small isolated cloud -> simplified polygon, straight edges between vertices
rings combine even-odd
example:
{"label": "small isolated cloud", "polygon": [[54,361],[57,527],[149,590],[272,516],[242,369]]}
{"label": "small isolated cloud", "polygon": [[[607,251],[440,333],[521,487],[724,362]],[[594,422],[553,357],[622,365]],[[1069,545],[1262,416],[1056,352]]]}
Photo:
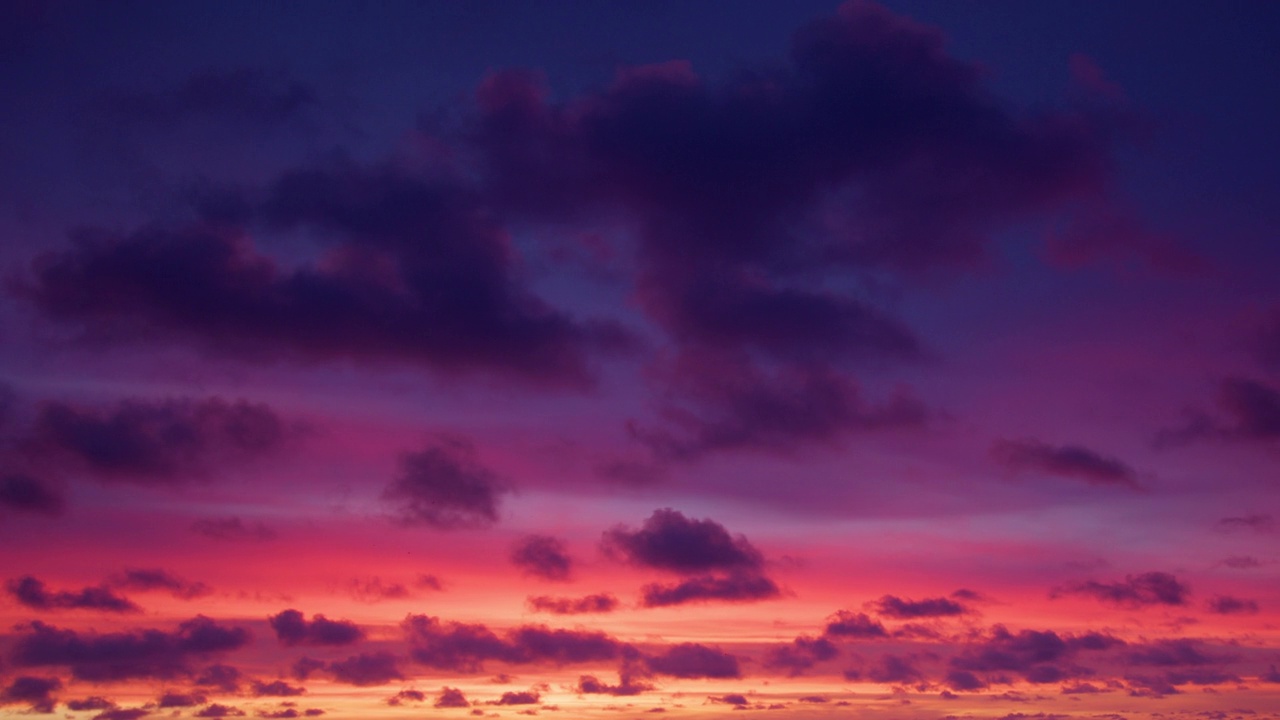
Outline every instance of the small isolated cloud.
{"label": "small isolated cloud", "polygon": [[0,691],[0,705],[27,704],[31,713],[52,713],[57,701],[53,694],[62,688],[62,682],[57,678],[49,678],[29,676],[18,676],[6,687]]}
{"label": "small isolated cloud", "polygon": [[470,703],[461,690],[445,686],[441,688],[440,692],[433,704],[435,708],[463,708],[470,707]]}
{"label": "small isolated cloud", "polygon": [[717,648],[696,643],[687,642],[671,646],[660,654],[645,658],[645,664],[652,673],[681,678],[705,678],[724,679],[742,677],[738,658]]}
{"label": "small isolated cloud", "polygon": [[864,613],[855,613],[845,610],[840,610],[828,618],[824,631],[824,636],[831,638],[844,638],[865,639],[884,638],[888,637],[888,633],[883,624],[873,619]]}
{"label": "small isolated cloud", "polygon": [[116,613],[132,613],[141,612],[141,608],[130,600],[115,594],[108,587],[90,587],[75,591],[49,591],[43,582],[31,576],[25,576],[8,582],[5,589],[23,606],[37,610],[91,610]]}
{"label": "small isolated cloud", "polygon": [[108,582],[111,586],[128,590],[141,592],[154,591],[164,591],[179,599],[189,600],[206,596],[212,593],[212,589],[204,583],[188,581],[161,569],[151,569],[132,568],[112,577]]}
{"label": "small isolated cloud", "polygon": [[996,441],[991,448],[991,454],[998,461],[1015,471],[1036,472],[1075,479],[1091,485],[1113,485],[1139,487],[1136,472],[1129,466],[1116,458],[1105,456],[1093,450],[1077,445],[1054,446],[1032,439]]}
{"label": "small isolated cloud", "polygon": [[311,620],[307,621],[303,613],[294,609],[288,609],[268,618],[270,625],[275,632],[278,640],[282,645],[337,646],[348,645],[361,641],[365,636],[363,631],[355,624],[346,620],[331,620],[320,614],[313,615]]}
{"label": "small isolated cloud", "polygon": [[724,577],[703,576],[686,579],[674,584],[649,584],[643,587],[641,604],[645,607],[662,607],[692,603],[716,601],[725,602],[752,602],[780,597],[781,592],[776,583],[767,577],[751,573],[732,573]]}
{"label": "small isolated cloud", "polygon": [[763,555],[742,535],[732,536],[721,524],[709,519],[691,519],[672,509],[667,508],[654,511],[638,531],[619,526],[605,533],[603,543],[606,550],[636,565],[685,574],[695,574],[711,571],[748,571],[757,572],[763,568]]}
{"label": "small isolated cloud", "polygon": [[1273,516],[1269,514],[1250,514],[1250,515],[1226,517],[1219,520],[1215,527],[1222,532],[1247,531],[1262,533],[1270,533],[1275,531],[1278,526]]}
{"label": "small isolated cloud", "polygon": [[257,680],[251,680],[249,688],[250,695],[254,697],[294,697],[307,693],[304,687],[291,685],[283,680],[276,680],[268,682]]}
{"label": "small isolated cloud", "polygon": [[525,574],[552,581],[569,581],[573,563],[563,542],[556,538],[544,535],[530,535],[521,539],[513,549],[510,557],[513,564],[522,570]]}
{"label": "small isolated cloud", "polygon": [[951,599],[941,597],[918,600],[903,599],[892,595],[885,595],[872,604],[879,615],[899,619],[914,619],[958,616],[970,612],[969,608],[961,603]]}
{"label": "small isolated cloud", "polygon": [[470,441],[455,437],[441,437],[419,452],[404,454],[400,460],[400,473],[383,492],[383,499],[395,505],[397,518],[407,525],[422,525],[443,529],[486,526],[497,522],[500,496],[507,491],[492,471],[480,464],[476,450]]}
{"label": "small isolated cloud", "polygon": [[1136,575],[1127,575],[1123,581],[1106,583],[1092,580],[1073,583],[1058,587],[1051,593],[1053,597],[1066,594],[1086,595],[1105,602],[1128,608],[1159,605],[1181,606],[1186,604],[1191,589],[1171,574],[1163,572],[1149,572]]}
{"label": "small isolated cloud", "polygon": [[604,613],[612,612],[618,608],[620,603],[611,593],[600,593],[577,597],[530,596],[527,600],[528,605],[533,611],[546,612],[562,615]]}
{"label": "small isolated cloud", "polygon": [[1210,599],[1206,604],[1206,609],[1211,613],[1224,615],[1239,614],[1256,614],[1260,611],[1257,601],[1230,596],[1221,595]]}
{"label": "small isolated cloud", "polygon": [[277,537],[277,533],[260,522],[247,522],[239,517],[227,517],[198,519],[192,523],[191,530],[200,535],[214,540],[262,542],[273,540]]}
{"label": "small isolated cloud", "polygon": [[24,474],[0,474],[0,508],[23,513],[44,515],[52,517],[60,515],[65,508],[65,498],[50,486],[32,476]]}
{"label": "small isolated cloud", "polygon": [[599,694],[622,697],[634,696],[653,689],[653,685],[637,680],[631,673],[624,670],[620,674],[619,684],[615,685],[608,684],[591,675],[583,675],[579,677],[579,681],[576,690],[581,694]]}
{"label": "small isolated cloud", "polygon": [[499,699],[490,704],[501,705],[529,705],[538,704],[542,701],[539,693],[534,691],[509,691],[503,693]]}

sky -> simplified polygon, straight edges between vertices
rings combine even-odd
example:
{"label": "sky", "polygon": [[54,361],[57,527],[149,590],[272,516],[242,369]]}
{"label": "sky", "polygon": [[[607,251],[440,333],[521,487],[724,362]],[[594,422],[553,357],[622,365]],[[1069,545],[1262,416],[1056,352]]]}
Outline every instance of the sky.
{"label": "sky", "polygon": [[147,717],[512,718],[764,717],[941,720],[1280,718],[1280,210],[1279,4],[1256,2],[584,2],[87,2],[3,0],[0,9],[0,478],[0,716],[119,720]]}

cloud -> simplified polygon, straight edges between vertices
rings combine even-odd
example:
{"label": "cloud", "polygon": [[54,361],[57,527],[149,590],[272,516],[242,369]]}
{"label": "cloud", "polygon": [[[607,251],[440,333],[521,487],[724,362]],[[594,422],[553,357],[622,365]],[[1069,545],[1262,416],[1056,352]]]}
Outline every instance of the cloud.
{"label": "cloud", "polygon": [[300,611],[293,609],[288,609],[268,618],[269,623],[281,644],[288,646],[304,645],[313,646],[339,646],[348,645],[361,641],[365,636],[363,631],[355,624],[346,620],[330,620],[323,615],[317,614],[308,622]]}
{"label": "cloud", "polygon": [[432,705],[437,708],[462,708],[469,707],[470,703],[460,689],[445,686],[441,688],[440,694]]}
{"label": "cloud", "polygon": [[1092,596],[1101,601],[1129,608],[1156,605],[1166,605],[1177,606],[1186,605],[1190,589],[1171,574],[1162,572],[1149,572],[1137,575],[1127,575],[1124,581],[1107,583],[1090,580],[1066,585],[1056,588],[1050,596],[1054,597],[1065,594],[1075,594]]}
{"label": "cloud", "polygon": [[839,649],[828,639],[824,637],[815,638],[807,636],[799,636],[789,644],[771,648],[764,657],[763,666],[768,669],[785,670],[789,676],[794,677],[801,675],[817,663],[833,659],[839,655]]}
{"label": "cloud", "polygon": [[1250,556],[1231,556],[1224,559],[1221,564],[1234,569],[1250,569],[1259,567],[1263,564],[1256,557]]}
{"label": "cloud", "polygon": [[440,529],[486,526],[497,522],[500,496],[507,491],[492,471],[480,464],[475,448],[470,441],[455,437],[440,437],[420,452],[404,454],[400,460],[400,473],[383,491],[383,499],[396,505],[398,519],[405,524],[430,526]]}
{"label": "cloud", "polygon": [[752,602],[780,597],[781,592],[776,583],[764,576],[748,573],[734,573],[724,577],[703,576],[685,579],[675,584],[647,584],[642,589],[642,606],[647,607],[663,607],[698,602],[718,601],[733,602]]}
{"label": "cloud", "polygon": [[1259,612],[1259,606],[1257,601],[1229,596],[1216,596],[1207,601],[1206,606],[1207,610],[1212,613],[1225,615],[1232,614],[1255,614]]}
{"label": "cloud", "polygon": [[563,615],[575,614],[606,613],[612,612],[619,607],[619,601],[613,595],[606,593],[599,593],[576,598],[567,597],[531,596],[527,599],[527,604],[532,610]]}
{"label": "cloud", "polygon": [[193,714],[196,718],[209,718],[238,717],[245,716],[245,712],[237,708],[217,703],[213,703]]}
{"label": "cloud", "polygon": [[134,591],[148,591],[161,590],[169,592],[175,598],[190,600],[206,596],[212,593],[212,589],[204,583],[187,581],[161,569],[148,569],[132,568],[112,577],[108,582],[111,586]]}
{"label": "cloud", "polygon": [[386,651],[354,655],[344,660],[328,663],[326,668],[333,676],[335,681],[358,686],[371,686],[385,684],[393,680],[402,680],[406,677],[399,668],[398,658],[394,655]]}
{"label": "cloud", "polygon": [[661,395],[666,399],[661,411],[663,422],[659,427],[632,421],[629,431],[661,461],[690,461],[714,451],[749,450],[788,455],[804,444],[835,445],[850,433],[921,427],[926,423],[930,412],[908,391],[902,388],[880,405],[867,401],[857,383],[841,370],[822,363],[786,364],[765,368],[743,356],[709,351],[685,352],[655,373],[666,386]]}
{"label": "cloud", "polygon": [[249,632],[241,628],[222,626],[204,615],[179,623],[176,631],[168,632],[153,629],[97,634],[57,628],[38,621],[21,626],[26,632],[15,638],[12,654],[13,664],[18,667],[67,666],[76,679],[98,682],[144,678],[167,679],[190,674],[189,661],[243,648],[250,640]]}
{"label": "cloud", "polygon": [[1203,651],[1200,641],[1186,639],[1165,639],[1132,646],[1126,656],[1126,661],[1134,665],[1162,667],[1196,667],[1217,664],[1225,661],[1230,658],[1213,656]]}
{"label": "cloud", "polygon": [[116,704],[111,700],[98,696],[92,696],[77,700],[70,700],[66,702],[67,709],[75,711],[106,710],[115,708]]}
{"label": "cloud", "polygon": [[213,664],[200,671],[193,680],[194,684],[198,686],[215,688],[224,692],[238,692],[241,673],[237,668],[222,664]]}
{"label": "cloud", "polygon": [[891,595],[885,595],[873,604],[878,614],[897,619],[910,619],[957,616],[970,612],[969,608],[958,602],[945,598],[930,598],[917,601],[899,598]]}
{"label": "cloud", "polygon": [[500,637],[483,625],[441,621],[437,618],[424,615],[410,615],[401,624],[410,647],[410,656],[414,661],[433,668],[466,672],[478,672],[486,661],[497,661],[513,664],[526,664],[544,662],[561,665],[612,659],[618,656],[625,645],[612,637],[598,631],[552,629],[542,625],[525,625],[509,630]]}
{"label": "cloud", "polygon": [[1194,412],[1183,427],[1161,431],[1156,438],[1157,446],[1183,445],[1198,440],[1225,440],[1268,443],[1280,438],[1280,389],[1262,381],[1241,377],[1228,377],[1220,382],[1216,399],[1219,407],[1225,417],[1213,417],[1203,412]]}
{"label": "cloud", "polygon": [[845,610],[840,610],[828,618],[824,631],[824,637],[868,639],[888,637],[888,633],[882,623],[874,620],[864,613],[855,613]]}
{"label": "cloud", "polygon": [[289,697],[298,696],[306,693],[306,689],[299,686],[293,686],[282,680],[276,680],[269,682],[264,682],[257,679],[250,682],[249,694],[254,697]]}
{"label": "cloud", "polygon": [[60,469],[85,472],[100,481],[152,485],[171,484],[206,475],[213,465],[242,462],[278,451],[289,434],[282,420],[267,405],[225,401],[217,397],[200,400],[176,399],[162,401],[124,400],[111,407],[81,407],[59,402],[45,402],[20,446],[23,454]]}
{"label": "cloud", "polygon": [[1120,485],[1139,488],[1135,472],[1131,467],[1117,459],[1105,456],[1087,448],[1075,445],[1055,446],[1031,439],[1015,440],[1001,440],[992,445],[991,454],[1001,463],[1015,470],[1038,472],[1076,479],[1091,485]]}
{"label": "cloud", "polygon": [[605,533],[602,544],[606,550],[636,565],[686,574],[694,574],[709,571],[759,571],[763,566],[763,555],[742,535],[733,536],[721,525],[709,519],[688,519],[680,512],[667,508],[655,510],[639,530],[631,530],[621,525]]}
{"label": "cloud", "polygon": [[427,696],[422,691],[410,689],[406,689],[400,691],[395,695],[387,699],[386,703],[391,706],[399,706],[406,702],[424,702]]}
{"label": "cloud", "polygon": [[[224,198],[201,209],[206,219],[184,226],[151,225],[126,235],[85,229],[72,235],[70,249],[42,254],[32,263],[31,278],[17,291],[48,318],[82,329],[87,339],[100,342],[186,342],[221,357],[411,365],[454,376],[480,372],[535,384],[582,386],[589,382],[588,355],[627,348],[629,336],[616,325],[605,321],[578,322],[534,296],[518,280],[506,230],[494,223],[486,207],[459,181],[417,176],[392,164],[370,167],[339,161],[328,167],[289,171],[257,197]],[[288,267],[254,248],[248,223],[272,232],[311,231],[325,238],[319,263]]]}
{"label": "cloud", "polygon": [[526,574],[552,581],[569,581],[572,569],[572,561],[563,542],[554,537],[543,535],[529,535],[520,540],[511,553],[511,561]]}
{"label": "cloud", "polygon": [[891,654],[886,654],[880,657],[880,663],[867,672],[867,678],[875,682],[890,684],[903,684],[920,681],[924,678],[923,673],[912,663],[910,659]]}
{"label": "cloud", "polygon": [[24,607],[40,610],[65,610],[70,609],[93,610],[117,613],[132,613],[141,612],[141,608],[128,599],[114,594],[107,587],[88,587],[76,592],[70,591],[50,592],[42,581],[30,576],[8,581],[6,588]]}
{"label": "cloud", "polygon": [[1219,520],[1216,524],[1217,529],[1224,531],[1249,530],[1261,533],[1268,533],[1274,531],[1277,526],[1273,516],[1269,514],[1252,514],[1245,516],[1226,517]]}
{"label": "cloud", "polygon": [[531,691],[512,692],[508,691],[503,693],[499,699],[491,704],[502,705],[522,705],[539,704],[541,700],[539,693]]}
{"label": "cloud", "polygon": [[396,582],[385,582],[379,577],[361,578],[354,579],[347,585],[352,597],[362,602],[375,603],[387,600],[406,599],[412,597],[412,592],[404,584]]}
{"label": "cloud", "polygon": [[0,507],[18,512],[44,515],[52,517],[60,515],[65,507],[65,499],[60,493],[34,477],[24,474],[9,473],[0,476]]}
{"label": "cloud", "polygon": [[0,691],[0,705],[28,704],[32,713],[52,713],[57,702],[54,693],[62,688],[62,682],[57,678],[46,678],[30,676],[18,676],[6,687]]}
{"label": "cloud", "polygon": [[687,642],[674,645],[657,655],[646,657],[644,661],[648,669],[653,673],[681,678],[702,678],[725,679],[742,677],[737,657],[718,648]]}
{"label": "cloud", "polygon": [[210,539],[228,541],[250,541],[263,542],[275,539],[278,534],[260,522],[247,523],[241,518],[233,516],[216,518],[205,518],[194,521],[191,527],[192,531]]}
{"label": "cloud", "polygon": [[161,695],[156,704],[160,708],[173,708],[192,707],[205,704],[208,701],[206,695],[195,693],[181,693],[170,691]]}
{"label": "cloud", "polygon": [[649,690],[653,689],[653,685],[637,680],[631,673],[624,671],[620,673],[620,682],[616,685],[610,685],[601,681],[593,675],[581,675],[576,689],[579,694],[598,694],[622,697],[627,697],[637,695]]}
{"label": "cloud", "polygon": [[[950,659],[952,674],[947,675],[951,689],[968,690],[978,689],[994,682],[1008,682],[1002,679],[1006,673],[1013,673],[1034,684],[1055,683],[1092,674],[1089,670],[1074,663],[1075,656],[1082,651],[1102,651],[1124,646],[1124,641],[1109,635],[1091,632],[1079,635],[1061,635],[1053,631],[1022,630],[1014,634],[998,624],[992,628],[989,636],[966,646],[960,654]],[[989,675],[985,680],[973,673],[981,673]]]}
{"label": "cloud", "polygon": [[113,708],[105,711],[94,716],[91,720],[136,720],[151,714],[151,710],[144,708]]}

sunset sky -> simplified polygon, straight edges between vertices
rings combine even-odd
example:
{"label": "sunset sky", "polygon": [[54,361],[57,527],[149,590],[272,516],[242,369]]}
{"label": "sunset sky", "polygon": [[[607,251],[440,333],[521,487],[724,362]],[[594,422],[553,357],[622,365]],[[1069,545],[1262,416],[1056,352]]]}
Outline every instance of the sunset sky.
{"label": "sunset sky", "polygon": [[774,717],[897,720],[1280,719],[1280,3],[1256,2],[558,1],[500,2],[0,1],[0,717],[512,718]]}

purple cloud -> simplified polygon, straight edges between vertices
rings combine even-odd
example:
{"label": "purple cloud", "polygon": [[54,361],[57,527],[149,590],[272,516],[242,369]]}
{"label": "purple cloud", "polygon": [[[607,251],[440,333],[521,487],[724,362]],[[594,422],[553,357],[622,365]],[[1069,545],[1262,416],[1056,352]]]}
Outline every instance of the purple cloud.
{"label": "purple cloud", "polygon": [[833,659],[839,655],[839,649],[828,639],[824,637],[815,638],[807,636],[799,636],[789,644],[772,648],[767,652],[762,665],[768,669],[785,670],[790,677],[799,676],[819,662]]}
{"label": "purple cloud", "polygon": [[405,676],[400,669],[397,657],[389,652],[375,652],[354,655],[344,660],[328,663],[326,668],[333,676],[335,681],[358,686],[369,686],[385,684],[393,680],[403,680]]}
{"label": "purple cloud", "polygon": [[135,591],[148,591],[161,590],[169,592],[175,598],[189,600],[209,595],[213,590],[205,583],[188,581],[161,569],[146,569],[132,568],[112,577],[108,582],[114,587]]}
{"label": "purple cloud", "polygon": [[483,625],[454,622],[443,623],[438,618],[422,615],[411,615],[401,624],[410,647],[410,656],[414,661],[433,668],[472,672],[480,670],[486,661],[498,661],[513,664],[548,662],[558,665],[613,659],[623,650],[624,645],[610,636],[597,631],[553,629],[539,625],[526,625],[511,629],[502,638]]}
{"label": "purple cloud", "polygon": [[304,645],[317,646],[337,646],[348,645],[361,641],[365,636],[363,631],[354,623],[344,620],[330,620],[324,616],[317,614],[308,622],[300,611],[293,609],[288,609],[268,618],[269,623],[281,644],[288,646]]}
{"label": "purple cloud", "polygon": [[561,615],[605,613],[614,612],[619,606],[619,601],[613,595],[606,593],[599,593],[576,598],[543,596],[530,596],[527,600],[528,606],[535,611],[548,612]]}
{"label": "purple cloud", "polygon": [[60,515],[65,507],[65,500],[62,495],[46,484],[32,476],[24,474],[5,474],[0,477],[0,507],[18,512],[54,516]]}
{"label": "purple cloud", "polygon": [[6,687],[0,691],[0,705],[21,704],[28,704],[32,713],[52,713],[57,702],[54,693],[62,688],[62,682],[57,678],[47,678],[28,676],[18,676]]}
{"label": "purple cloud", "polygon": [[1257,601],[1229,596],[1215,596],[1206,603],[1207,610],[1212,613],[1225,615],[1232,614],[1255,614],[1259,612],[1259,606]]}
{"label": "purple cloud", "polygon": [[855,613],[845,610],[840,610],[829,618],[824,630],[824,637],[869,639],[888,637],[888,633],[882,623],[874,620],[864,613]]}
{"label": "purple cloud", "polygon": [[76,592],[70,591],[50,592],[41,581],[29,575],[6,583],[6,588],[24,607],[40,610],[55,610],[78,609],[118,613],[132,613],[141,612],[141,608],[130,600],[115,594],[105,587],[88,587]]}
{"label": "purple cloud", "polygon": [[674,584],[647,584],[642,589],[642,606],[647,607],[663,607],[690,603],[715,601],[732,602],[752,602],[780,597],[781,592],[776,583],[764,576],[748,573],[734,573],[724,577],[704,576],[689,578]]}
{"label": "purple cloud", "polygon": [[992,445],[991,454],[1001,463],[1015,470],[1037,472],[1076,479],[1091,485],[1122,485],[1135,488],[1139,487],[1135,472],[1131,467],[1117,459],[1105,456],[1087,448],[1075,445],[1055,446],[1031,439],[1015,440],[1001,440]]}
{"label": "purple cloud", "polygon": [[441,691],[433,705],[435,708],[463,708],[470,707],[470,703],[460,689],[447,687],[442,687]]}
{"label": "purple cloud", "polygon": [[646,657],[644,661],[648,669],[653,673],[681,678],[707,678],[724,679],[742,677],[737,657],[718,648],[687,642],[671,646],[659,655]]}
{"label": "purple cloud", "polygon": [[489,525],[498,521],[499,498],[506,490],[492,471],[480,464],[474,446],[466,439],[442,436],[422,451],[404,454],[400,460],[401,472],[383,492],[383,499],[394,504],[400,521],[412,525],[424,525],[442,529],[451,529]]}
{"label": "purple cloud", "polygon": [[606,550],[616,554],[633,564],[685,574],[691,574],[709,571],[759,571],[763,566],[763,556],[743,535],[733,536],[720,524],[708,519],[699,520],[686,518],[681,512],[667,508],[655,510],[639,530],[631,530],[621,525],[605,533],[603,543]]}
{"label": "purple cloud", "polygon": [[969,612],[969,608],[958,602],[945,598],[929,598],[921,600],[909,600],[890,595],[884,595],[872,605],[880,615],[897,619],[910,619],[957,616]]}
{"label": "purple cloud", "polygon": [[572,567],[572,561],[563,542],[554,537],[543,535],[530,535],[521,539],[512,551],[511,561],[526,574],[552,581],[566,581],[570,579]]}
{"label": "purple cloud", "polygon": [[1101,601],[1125,607],[1134,608],[1153,605],[1168,605],[1175,606],[1186,605],[1190,589],[1171,574],[1162,572],[1149,572],[1137,575],[1127,575],[1122,582],[1105,583],[1091,580],[1069,584],[1056,588],[1051,595],[1074,594],[1092,596]]}

